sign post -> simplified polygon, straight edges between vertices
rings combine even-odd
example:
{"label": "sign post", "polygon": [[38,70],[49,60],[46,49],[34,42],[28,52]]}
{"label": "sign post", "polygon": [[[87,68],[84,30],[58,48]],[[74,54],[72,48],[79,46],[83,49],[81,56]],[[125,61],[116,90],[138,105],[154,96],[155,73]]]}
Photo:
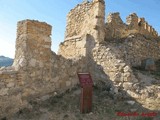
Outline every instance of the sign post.
{"label": "sign post", "polygon": [[81,92],[80,105],[80,109],[81,113],[88,113],[92,111],[92,99],[93,89],[92,85],[93,87],[93,82],[91,78],[91,75],[88,73],[78,73],[78,77],[80,82],[81,88]]}

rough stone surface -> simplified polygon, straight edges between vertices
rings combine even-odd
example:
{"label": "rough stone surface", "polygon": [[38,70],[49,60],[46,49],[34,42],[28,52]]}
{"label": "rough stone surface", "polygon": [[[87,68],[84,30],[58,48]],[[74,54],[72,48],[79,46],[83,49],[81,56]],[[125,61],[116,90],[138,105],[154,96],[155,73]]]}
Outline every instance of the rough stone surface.
{"label": "rough stone surface", "polygon": [[148,58],[148,59],[143,60],[141,65],[144,70],[155,71],[156,71],[156,66],[155,62],[152,58]]}
{"label": "rough stone surface", "polygon": [[51,37],[50,39],[51,31],[51,26],[45,23],[32,20],[26,20],[18,22],[17,36],[16,45],[16,53],[13,66],[11,67],[1,68],[0,73],[0,97],[3,99],[0,99],[0,107],[4,109],[4,110],[0,111],[0,116],[6,116],[5,109],[9,107],[11,108],[7,110],[8,115],[16,112],[23,107],[28,105],[27,101],[36,97],[41,96],[57,91],[61,92],[66,90],[72,87],[78,83],[78,79],[76,75],[78,71],[81,72],[86,68],[85,63],[85,58],[80,56],[73,60],[71,59],[67,59],[60,55],[56,55],[55,53],[51,51]]}
{"label": "rough stone surface", "polygon": [[126,24],[124,23],[123,22],[121,18],[120,17],[119,13],[118,12],[116,13],[110,13],[107,17],[107,22],[105,28],[105,38],[106,40],[110,40],[114,38],[116,38],[117,39],[126,37],[131,34],[135,34],[138,33],[143,35],[148,38],[157,38],[158,36],[157,30],[156,32],[155,29],[146,22],[144,18],[138,18],[138,16],[134,13],[130,14],[126,19]]}
{"label": "rough stone surface", "polygon": [[118,13],[110,14],[107,19],[107,23],[105,25],[105,5],[104,0],[94,0],[90,2],[84,2],[78,5],[73,9],[70,12],[67,17],[66,38],[60,45],[58,55],[51,51],[51,31],[52,27],[46,23],[33,20],[26,20],[18,22],[17,29],[16,52],[13,66],[0,68],[0,119],[6,116],[8,116],[16,112],[25,107],[30,107],[29,102],[31,100],[38,97],[44,100],[48,98],[50,94],[58,94],[73,87],[78,83],[77,72],[89,72],[91,75],[95,85],[107,84],[106,85],[105,89],[114,99],[131,97],[135,99],[159,99],[160,88],[158,84],[152,84],[160,82],[158,80],[135,71],[131,68],[141,66],[142,61],[148,58],[151,58],[155,61],[160,59],[160,39],[154,29],[142,18],[139,19],[136,14],[131,14],[127,19],[127,25],[123,23]]}

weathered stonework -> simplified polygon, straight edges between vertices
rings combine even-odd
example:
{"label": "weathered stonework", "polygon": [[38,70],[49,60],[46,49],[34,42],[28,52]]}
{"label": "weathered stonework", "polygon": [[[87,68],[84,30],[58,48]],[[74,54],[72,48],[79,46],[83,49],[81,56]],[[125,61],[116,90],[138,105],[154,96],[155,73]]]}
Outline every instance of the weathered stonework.
{"label": "weathered stonework", "polygon": [[126,24],[122,21],[119,15],[119,13],[110,13],[107,18],[105,37],[106,40],[114,39],[112,38],[118,39],[126,37],[131,34],[137,34],[135,33],[141,34],[147,37],[148,38],[157,38],[158,36],[157,31],[155,31],[155,29],[146,22],[144,18],[138,18],[138,16],[134,13],[130,14],[126,19]]}
{"label": "weathered stonework", "polygon": [[[152,82],[158,81],[150,78],[145,81],[147,76],[135,73],[132,69],[132,67],[140,67],[143,60],[149,58],[155,59],[155,61],[160,59],[159,45],[160,41],[157,32],[146,22],[144,18],[140,18],[134,13],[127,17],[127,23],[123,23],[118,13],[112,13],[107,17],[107,21],[104,25],[104,10],[105,6],[103,1],[95,2],[94,0],[87,3],[83,3],[79,5],[70,11],[67,21],[66,40],[60,44],[59,54],[67,58],[75,58],[78,56],[85,56],[87,61],[86,60],[86,64],[88,68],[87,70],[91,73],[95,83],[99,80],[101,81],[105,81],[108,85],[115,96],[130,96],[137,99],[143,99],[150,98],[147,90],[152,89],[154,96],[158,96],[157,94],[160,90],[157,85],[151,85]],[[79,7],[83,12],[84,6],[88,6],[87,12],[90,13],[89,15],[79,14],[79,17],[74,15],[80,12],[77,12]],[[100,16],[95,16],[99,22],[94,22],[94,17],[90,16],[97,14],[97,11],[99,11],[98,15]],[[94,10],[90,11],[91,7],[97,5]],[[151,88],[145,88],[149,82]],[[74,20],[80,19],[82,18],[84,19],[80,22]],[[75,25],[78,24],[78,27],[74,28],[73,25]],[[97,36],[96,33],[101,33]],[[101,4],[95,4],[99,2]],[[81,27],[85,25],[87,27]],[[93,30],[92,26],[95,26]],[[94,30],[98,30],[95,33]],[[72,32],[74,31],[80,31],[78,32]],[[77,46],[78,43],[81,46]],[[88,21],[90,22],[83,22]]]}
{"label": "weathered stonework", "polygon": [[[104,30],[105,22],[105,4],[104,0],[94,0],[91,2],[83,2],[83,3],[78,5],[73,9],[70,11],[67,17],[67,24],[64,43],[61,43],[60,48],[58,53],[66,57],[75,57],[79,55],[84,56],[87,51],[85,47],[87,43],[87,35],[90,35],[89,41],[90,40],[92,39],[93,42],[92,43],[98,42],[102,42],[104,41],[105,33],[105,28]],[[82,45],[80,48],[76,46],[73,48],[76,48],[74,52],[72,46],[75,45],[78,44],[80,47],[80,43]],[[82,49],[80,53],[79,51],[77,55],[77,53],[78,49]],[[76,41],[71,43],[70,41]],[[67,56],[65,55],[69,53],[69,55]],[[78,41],[80,42],[77,42]]]}
{"label": "weathered stonework", "polygon": [[41,97],[54,92],[61,92],[72,87],[78,83],[78,79],[76,75],[76,72],[86,71],[85,58],[79,57],[73,60],[69,59],[66,59],[60,55],[56,55],[55,53],[51,51],[51,37],[50,39],[51,31],[51,26],[43,22],[36,21],[32,20],[26,20],[18,22],[17,30],[16,51],[14,62],[12,67],[0,68],[0,97],[1,95],[0,104],[0,108],[2,108],[0,112],[0,117],[7,116],[11,114],[16,112],[23,107],[29,106],[28,101],[36,97]]}
{"label": "weathered stonework", "polygon": [[[51,51],[51,31],[52,27],[46,23],[33,20],[26,20],[18,22],[17,28],[16,51],[14,62],[12,66],[0,68],[0,119],[5,116],[9,116],[14,113],[25,107],[29,107],[29,100],[36,98],[43,98],[43,96],[52,94],[52,93],[56,92],[60,93],[75,86],[78,83],[77,72],[90,72],[95,85],[100,81],[106,83],[111,94],[116,97],[122,97],[127,98],[131,97],[138,99],[159,99],[159,94],[160,90],[158,85],[158,80],[140,73],[133,71],[132,67],[139,67],[144,59],[151,58],[156,61],[160,59],[160,39],[156,31],[143,19],[138,17],[135,13],[130,15],[127,19],[127,24],[124,24],[119,15],[119,13],[110,14],[107,19],[107,23],[104,22],[105,8],[104,0],[94,0],[90,2],[84,2],[78,5],[73,9],[70,12],[67,17],[67,23],[65,40],[60,45],[58,55]],[[151,84],[156,82],[157,84]]]}
{"label": "weathered stonework", "polygon": [[65,40],[66,39],[69,37],[78,36],[78,35],[80,36],[84,34],[89,34],[95,37],[98,43],[98,41],[100,42],[104,40],[104,26],[105,12],[105,7],[104,0],[94,0],[91,2],[83,2],[83,3],[78,5],[73,9],[70,11],[67,17],[66,38],[65,36]]}

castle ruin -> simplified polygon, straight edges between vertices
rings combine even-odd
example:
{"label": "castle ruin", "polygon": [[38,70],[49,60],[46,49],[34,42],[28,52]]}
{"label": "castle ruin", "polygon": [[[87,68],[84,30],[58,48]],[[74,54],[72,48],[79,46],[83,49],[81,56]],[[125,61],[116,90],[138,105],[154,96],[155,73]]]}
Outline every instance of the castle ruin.
{"label": "castle ruin", "polygon": [[107,18],[107,22],[105,22],[105,4],[104,0],[93,0],[90,2],[83,2],[70,11],[67,17],[67,23],[65,36],[65,40],[60,44],[58,54],[55,54],[51,49],[51,34],[52,26],[46,23],[33,20],[26,20],[18,22],[17,27],[16,52],[13,66],[0,68],[0,118],[14,113],[22,108],[30,105],[28,101],[37,97],[42,97],[55,92],[60,93],[75,86],[78,83],[77,72],[90,72],[95,85],[99,81],[105,82],[116,97],[132,97],[136,99],[151,99],[154,95],[154,99],[160,98],[160,90],[157,84],[152,84],[153,82],[157,82],[156,79],[150,78],[146,80],[146,76],[139,73],[135,73],[132,69],[132,67],[141,66],[142,61],[147,58],[153,58],[155,61],[160,59],[160,51],[158,34],[155,29],[146,22],[144,18],[140,18],[134,13],[127,17],[127,24],[123,23],[118,13],[111,13]]}

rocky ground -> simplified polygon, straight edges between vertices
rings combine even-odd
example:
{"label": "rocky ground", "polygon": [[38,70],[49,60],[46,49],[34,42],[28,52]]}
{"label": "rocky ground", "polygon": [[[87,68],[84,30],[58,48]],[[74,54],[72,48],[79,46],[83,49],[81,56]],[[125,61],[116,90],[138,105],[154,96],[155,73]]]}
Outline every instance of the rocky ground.
{"label": "rocky ground", "polygon": [[[60,95],[54,95],[43,97],[43,98],[30,101],[30,106],[29,108],[25,108],[21,110],[10,118],[8,119],[11,120],[160,120],[160,111],[158,103],[154,102],[155,104],[151,106],[153,107],[154,105],[156,109],[157,106],[157,111],[152,111],[143,107],[145,104],[143,105],[139,103],[139,102],[132,99],[124,100],[120,100],[116,99],[105,89],[102,88],[106,86],[101,87],[95,86],[94,85],[93,103],[93,107],[92,112],[85,114],[81,114],[80,111],[80,95],[81,91],[80,86],[78,86],[73,89],[66,92]],[[133,116],[118,116],[117,113],[119,112],[130,113],[134,113],[134,112],[139,115]],[[6,118],[5,118],[1,120],[6,120]],[[148,114],[150,113],[155,113],[153,114]],[[155,117],[150,117],[153,116]]]}

